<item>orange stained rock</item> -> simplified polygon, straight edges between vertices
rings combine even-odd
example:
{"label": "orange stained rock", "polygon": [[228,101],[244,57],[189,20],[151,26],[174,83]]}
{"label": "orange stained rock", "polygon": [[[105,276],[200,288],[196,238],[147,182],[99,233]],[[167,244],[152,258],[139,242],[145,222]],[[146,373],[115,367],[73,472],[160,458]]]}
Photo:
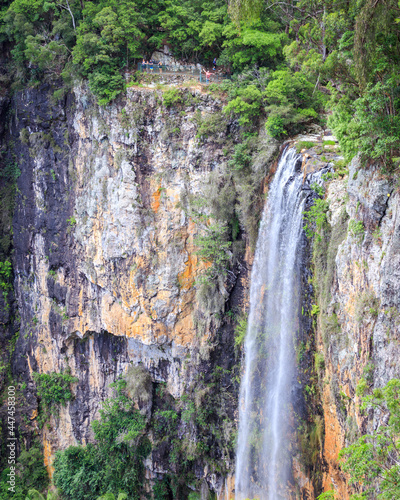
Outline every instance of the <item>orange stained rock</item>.
{"label": "orange stained rock", "polygon": [[344,476],[339,469],[338,460],[339,451],[344,447],[344,433],[341,427],[336,411],[335,405],[331,400],[328,386],[324,387],[323,400],[325,427],[324,456],[328,466],[328,470],[323,477],[323,488],[325,492],[331,489],[331,483],[334,482],[336,491],[340,500],[348,500],[349,496],[348,494],[346,481]]}
{"label": "orange stained rock", "polygon": [[[301,465],[297,457],[293,457],[293,474],[296,484],[300,486],[301,492],[301,498],[314,499],[315,497],[315,493],[313,484]],[[289,494],[290,496],[290,500],[294,500],[298,498],[296,494],[294,487]]]}
{"label": "orange stained rock", "polygon": [[134,281],[135,271],[131,271],[129,279],[129,303],[133,303],[137,301],[140,295],[139,291],[137,289]]}
{"label": "orange stained rock", "polygon": [[82,316],[83,314],[83,286],[79,294],[78,311],[79,316]]}
{"label": "orange stained rock", "polygon": [[153,199],[151,203],[151,207],[155,213],[157,213],[160,207],[161,193],[162,191],[161,184],[156,191],[152,194]]}
{"label": "orange stained rock", "polygon": [[187,262],[185,264],[185,270],[178,274],[178,280],[181,290],[187,290],[191,288],[195,280],[198,257],[189,253]]}
{"label": "orange stained rock", "polygon": [[185,317],[181,317],[175,326],[173,333],[174,341],[178,344],[183,346],[187,346],[192,343],[196,333],[195,326],[193,320],[193,316],[190,311]]}
{"label": "orange stained rock", "polygon": [[235,498],[234,490],[235,488],[235,477],[233,474],[232,476],[228,476],[225,480],[224,485],[221,492],[217,497],[217,500],[234,500]]}
{"label": "orange stained rock", "polygon": [[54,472],[54,468],[52,464],[53,460],[53,457],[51,445],[45,434],[43,436],[43,442],[44,460],[44,464],[48,472],[50,480],[52,480],[52,477]]}

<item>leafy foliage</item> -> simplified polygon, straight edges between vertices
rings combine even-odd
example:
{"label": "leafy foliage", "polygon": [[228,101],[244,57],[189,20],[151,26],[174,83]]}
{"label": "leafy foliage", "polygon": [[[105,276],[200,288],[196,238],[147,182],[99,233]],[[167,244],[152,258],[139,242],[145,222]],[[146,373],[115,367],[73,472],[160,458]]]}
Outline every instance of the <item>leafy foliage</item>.
{"label": "leafy foliage", "polygon": [[46,497],[38,491],[34,489],[30,489],[28,492],[28,496],[24,499],[27,500],[59,500],[59,496],[56,492],[48,491],[48,492]]}
{"label": "leafy foliage", "polygon": [[33,377],[37,385],[37,389],[38,395],[45,404],[50,407],[54,404],[61,404],[65,405],[67,401],[72,400],[73,395],[70,389],[70,384],[77,382],[78,378],[71,376],[69,372],[63,373],[52,372],[48,374],[33,373]]}
{"label": "leafy foliage", "polygon": [[239,88],[237,97],[231,100],[224,109],[225,113],[233,112],[239,115],[239,123],[242,125],[250,124],[253,118],[259,115],[262,99],[262,94],[255,85],[250,85],[243,88]]}
{"label": "leafy foliage", "polygon": [[0,288],[2,292],[6,307],[8,307],[8,303],[7,300],[9,292],[12,290],[12,266],[11,261],[7,260],[3,262],[0,261]]}
{"label": "leafy foliage", "polygon": [[[363,494],[358,498],[368,498],[370,494],[379,499],[387,500],[400,497],[399,441],[400,437],[400,381],[394,378],[383,388],[374,389],[371,395],[362,397],[361,409],[373,411],[380,415],[380,425],[373,433],[362,436],[353,444],[341,451],[340,456],[343,470],[349,474],[351,482],[363,485]],[[382,419],[382,414],[388,415],[387,419]],[[379,484],[378,494],[376,496],[377,488]]]}
{"label": "leafy foliage", "polygon": [[105,491],[116,496],[122,489],[131,499],[139,499],[142,489],[144,471],[143,460],[149,453],[151,446],[144,433],[146,423],[145,418],[139,411],[135,409],[133,400],[127,397],[125,389],[127,383],[121,379],[115,385],[116,397],[106,400],[100,413],[100,420],[93,422],[93,427],[95,443],[85,446],[72,446],[63,451],[57,452],[54,464],[54,481],[66,499],[77,500],[90,500],[97,495],[102,495]]}
{"label": "leafy foliage", "polygon": [[164,105],[168,108],[172,106],[181,102],[181,96],[179,90],[175,88],[171,88],[166,90],[163,94],[163,101]]}
{"label": "leafy foliage", "polygon": [[[295,5],[279,2],[267,6],[268,11],[279,17],[281,25],[290,36],[283,49],[287,64],[294,70],[296,78],[305,79],[305,88],[310,85],[315,86],[310,95],[319,98],[318,89],[331,96],[328,106],[332,112],[327,124],[334,129],[347,161],[360,151],[364,161],[371,159],[380,162],[385,169],[393,168],[400,163],[399,137],[400,85],[399,77],[400,57],[400,26],[397,21],[399,8],[397,0],[364,0],[360,2],[353,0],[345,4],[336,2],[302,0]],[[234,0],[232,11],[237,24],[246,19],[255,19],[257,12],[263,12],[262,4],[255,0]],[[267,127],[271,135],[286,133],[281,116],[270,107]],[[288,112],[295,121],[302,117],[293,115],[298,110],[291,95]],[[312,114],[316,107],[305,105],[304,110],[310,109],[308,119],[314,118]],[[291,80],[289,75],[284,80]]]}
{"label": "leafy foliage", "polygon": [[235,328],[235,346],[242,346],[244,342],[247,331],[248,322],[247,320],[247,316],[243,316],[241,317],[240,317],[237,324]]}
{"label": "leafy foliage", "polygon": [[[23,450],[17,460],[16,467],[16,479],[15,492],[12,496],[13,500],[25,500],[29,490],[37,490],[41,491],[48,485],[48,476],[47,471],[43,463],[43,451],[38,445],[34,444],[29,450]],[[11,497],[9,489],[10,486],[7,482],[10,478],[6,475],[10,473],[10,469],[7,467],[2,472],[0,476],[0,500],[9,500]]]}
{"label": "leafy foliage", "polygon": [[327,201],[321,198],[317,198],[312,206],[306,211],[304,215],[307,222],[305,228],[304,228],[308,237],[316,235],[317,240],[321,238],[320,233],[321,228],[327,223],[327,212],[329,208],[329,205]]}
{"label": "leafy foliage", "polygon": [[197,253],[206,263],[210,263],[213,265],[205,272],[209,276],[214,276],[215,274],[226,273],[230,259],[229,250],[231,246],[231,242],[227,238],[227,227],[219,222],[206,224],[204,234],[197,237],[196,236],[195,243],[198,248]]}
{"label": "leafy foliage", "polygon": [[127,494],[123,493],[119,493],[117,498],[113,493],[109,492],[96,499],[98,500],[127,500],[128,498]]}
{"label": "leafy foliage", "polygon": [[222,57],[228,60],[236,70],[241,70],[249,66],[264,66],[275,67],[276,61],[283,58],[282,49],[288,37],[285,32],[279,32],[279,23],[271,20],[266,20],[266,22],[244,27],[238,32],[236,26],[232,24],[228,25],[224,30],[224,35],[227,37],[223,44],[224,49]]}
{"label": "leafy foliage", "polygon": [[71,376],[69,371],[62,373],[52,372],[48,374],[33,373],[33,378],[36,383],[39,400],[39,412],[37,421],[41,428],[48,418],[50,414],[56,415],[58,412],[58,405],[61,404],[65,406],[67,402],[73,399],[73,395],[70,386],[79,380],[75,377]]}
{"label": "leafy foliage", "polygon": [[332,490],[330,490],[323,493],[317,497],[317,500],[334,500],[335,496],[334,491]]}

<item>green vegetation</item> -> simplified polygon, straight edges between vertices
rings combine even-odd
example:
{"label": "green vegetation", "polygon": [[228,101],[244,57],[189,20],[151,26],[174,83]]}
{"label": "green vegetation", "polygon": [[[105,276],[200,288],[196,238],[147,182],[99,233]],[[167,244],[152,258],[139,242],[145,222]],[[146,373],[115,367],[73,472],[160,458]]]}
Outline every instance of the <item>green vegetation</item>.
{"label": "green vegetation", "polygon": [[1,177],[12,183],[14,183],[19,177],[21,173],[17,162],[9,161],[8,160],[5,164],[4,168],[0,171],[0,177]]}
{"label": "green vegetation", "polygon": [[119,493],[116,497],[113,493],[109,492],[96,499],[98,500],[127,500],[128,498],[127,494],[125,493]]}
{"label": "green vegetation", "polygon": [[240,125],[246,130],[253,130],[259,123],[260,119],[266,118],[265,126],[269,135],[278,138],[301,131],[306,124],[318,118],[318,111],[322,111],[324,103],[324,96],[319,92],[314,92],[314,87],[302,73],[294,73],[288,68],[270,71],[263,68],[257,74],[247,70],[239,76],[234,76],[232,81],[224,83],[224,87],[229,97],[229,102],[223,111],[237,117]]}
{"label": "green vegetation", "polygon": [[163,94],[163,101],[164,105],[168,108],[172,106],[182,102],[181,94],[178,89],[174,88],[171,88],[166,90]]}
{"label": "green vegetation", "polygon": [[[233,144],[229,138],[226,144],[230,149],[225,153],[229,159],[208,175],[202,186],[201,194],[194,196],[182,195],[181,205],[198,227],[198,235],[195,239],[196,252],[205,263],[203,271],[196,281],[197,298],[204,314],[199,319],[199,327],[213,314],[215,318],[222,313],[225,305],[225,280],[231,273],[245,249],[244,229],[251,248],[255,247],[260,217],[265,198],[261,186],[266,173],[266,164],[273,159],[274,149],[267,140],[261,140],[255,135],[250,135],[237,144]],[[216,135],[218,130],[227,129],[227,121],[221,113],[217,118],[207,114],[204,119],[195,114],[194,120],[198,125],[198,135],[201,141],[212,129]]]}
{"label": "green vegetation", "polygon": [[70,386],[79,380],[75,377],[71,376],[68,371],[63,373],[52,372],[48,374],[33,373],[33,378],[36,383],[39,400],[39,411],[38,420],[39,426],[42,426],[49,416],[49,414],[58,414],[58,405],[62,404],[65,406],[67,402],[73,399],[73,395]]}
{"label": "green vegetation", "polygon": [[312,237],[315,236],[316,240],[320,241],[322,237],[320,233],[327,224],[327,212],[329,208],[329,205],[327,201],[321,198],[317,198],[314,203],[310,208],[304,215],[307,222],[304,228],[308,237]]}
{"label": "green vegetation", "polygon": [[[306,77],[307,82],[315,84],[315,89],[324,89],[330,93],[328,106],[333,111],[327,124],[334,129],[347,160],[360,151],[364,160],[371,158],[380,162],[387,169],[399,164],[400,152],[398,140],[400,129],[399,109],[400,105],[399,88],[400,44],[398,17],[398,1],[394,0],[385,3],[366,0],[361,2],[350,1],[346,5],[323,1],[316,4],[309,1],[301,2],[301,7],[295,8],[284,3],[277,3],[270,7],[267,12],[279,13],[281,23],[291,35],[283,50],[287,63],[295,72]],[[266,11],[264,4],[250,0],[240,0],[233,3],[232,13],[236,23],[253,22]]]}
{"label": "green vegetation", "polygon": [[0,260],[0,288],[2,292],[4,300],[5,306],[7,308],[9,307],[8,300],[8,295],[10,291],[11,291],[13,287],[12,282],[12,266],[10,261],[8,260],[2,262]]}
{"label": "green vegetation", "polygon": [[204,234],[197,237],[196,236],[195,243],[198,248],[197,253],[205,262],[213,264],[205,271],[204,275],[209,279],[215,279],[220,275],[226,275],[229,265],[229,250],[231,246],[231,242],[227,238],[227,227],[219,222],[215,222],[205,226]]}
{"label": "green vegetation", "polygon": [[[202,118],[199,112],[199,116],[196,138],[202,139],[212,137],[213,141],[217,142],[221,142],[227,140],[224,134],[227,128],[227,121],[225,117],[219,113],[208,114],[203,117]],[[223,134],[221,139],[217,137]]]}
{"label": "green vegetation", "polygon": [[375,294],[373,290],[367,290],[358,295],[356,300],[355,307],[355,317],[358,323],[362,323],[366,315],[370,315],[375,318],[378,315],[379,301]]}
{"label": "green vegetation", "polygon": [[[380,423],[376,430],[357,439],[355,443],[341,451],[340,455],[343,471],[349,474],[350,480],[353,484],[362,486],[362,494],[356,495],[358,499],[378,498],[384,500],[399,498],[400,494],[400,470],[398,465],[400,458],[398,447],[400,435],[400,381],[394,378],[382,388],[374,389],[371,395],[362,397],[361,409],[376,413]],[[382,418],[382,413],[389,418]]]}
{"label": "green vegetation", "polygon": [[312,148],[316,146],[316,144],[315,142],[307,141],[299,141],[296,145],[296,149],[299,154],[303,149],[308,149]]}
{"label": "green vegetation", "polygon": [[[322,0],[318,3],[305,0],[295,7],[282,2],[271,3],[249,0],[233,0],[229,5],[222,0],[211,3],[207,0],[157,0],[150,3],[144,0],[101,0],[97,2],[38,0],[15,0],[3,2],[0,12],[0,41],[9,44],[11,57],[8,66],[8,76],[2,80],[4,86],[12,82],[15,88],[25,83],[36,85],[43,81],[54,81],[62,77],[68,86],[77,77],[87,78],[91,89],[101,104],[107,104],[126,88],[124,71],[135,68],[136,62],[167,43],[175,57],[192,62],[200,62],[209,67],[213,58],[232,76],[232,80],[224,82],[219,88],[229,96],[225,112],[236,116],[243,129],[253,129],[262,119],[270,136],[280,138],[299,131],[307,124],[317,120],[327,105],[332,112],[327,123],[338,137],[341,149],[348,160],[360,150],[364,160],[373,158],[388,169],[399,164],[400,109],[400,49],[398,1],[352,0],[344,4]],[[177,96],[169,89],[163,101],[167,107],[173,105]],[[21,133],[21,140],[28,141],[26,131]],[[334,146],[333,141],[325,141],[324,146]]]}
{"label": "green vegetation", "polygon": [[314,355],[314,361],[315,369],[317,373],[321,371],[325,368],[325,361],[323,353],[319,352],[315,352]]}
{"label": "green vegetation", "polygon": [[364,367],[362,376],[358,382],[356,389],[356,394],[361,397],[366,395],[372,385],[373,381],[374,363],[370,362]]}
{"label": "green vegetation", "polygon": [[362,241],[363,240],[365,231],[363,222],[361,221],[356,221],[352,218],[349,222],[349,232],[356,238],[360,241]]}
{"label": "green vegetation", "polygon": [[314,205],[305,215],[307,221],[306,230],[306,234],[310,237],[314,237],[312,258],[313,268],[313,277],[312,281],[314,288],[321,328],[325,345],[328,346],[330,336],[340,333],[340,325],[335,311],[329,311],[330,291],[334,276],[335,262],[338,247],[347,234],[348,216],[345,210],[343,210],[339,219],[332,228],[328,223],[326,215],[328,208],[328,203],[320,198],[317,198]]}
{"label": "green vegetation", "polygon": [[67,221],[70,227],[72,227],[76,225],[76,218],[73,216],[72,216],[68,218]]}
{"label": "green vegetation", "polygon": [[[324,423],[322,417],[319,415],[314,415],[314,422],[310,423],[302,422],[298,429],[298,433],[303,461],[307,468],[315,467],[319,455],[323,445],[324,427]],[[312,392],[311,388],[308,389]]]}
{"label": "green vegetation", "polygon": [[29,490],[34,490],[42,491],[47,487],[48,481],[48,476],[47,471],[43,463],[43,452],[40,446],[35,443],[27,450],[23,450],[18,458],[16,462],[16,468],[17,474],[15,492],[13,496],[10,495],[9,486],[7,482],[10,478],[6,475],[10,473],[8,466],[1,472],[0,479],[0,500],[10,500],[11,497],[14,500],[25,500]]}
{"label": "green vegetation", "polygon": [[117,495],[122,490],[133,500],[141,498],[144,476],[143,459],[150,453],[151,446],[144,434],[146,423],[145,417],[134,407],[134,401],[128,397],[126,389],[127,384],[125,380],[120,379],[114,385],[116,393],[115,397],[105,401],[100,412],[100,419],[93,422],[93,427],[95,443],[84,446],[72,446],[63,451],[57,452],[54,464],[54,482],[66,499],[75,500],[90,500],[107,492]]}
{"label": "green vegetation", "polygon": [[61,404],[65,405],[67,401],[72,400],[73,395],[70,389],[70,384],[77,382],[78,378],[71,376],[69,372],[63,373],[52,372],[48,374],[33,373],[33,377],[37,385],[37,392],[39,397],[46,406],[50,407],[54,404]]}
{"label": "green vegetation", "polygon": [[335,494],[333,490],[330,490],[323,493],[317,497],[317,500],[334,500],[335,498]]}
{"label": "green vegetation", "polygon": [[[232,385],[231,373],[218,366],[205,381],[200,373],[193,384],[181,398],[175,400],[168,392],[164,384],[153,385],[149,373],[141,366],[130,366],[124,378],[113,384],[115,395],[104,403],[100,413],[100,419],[93,422],[94,443],[86,446],[72,446],[61,452],[56,452],[54,481],[64,500],[92,500],[100,496],[111,500],[123,491],[129,499],[138,499],[147,495],[144,488],[144,470],[143,461],[152,449],[170,465],[171,472],[155,483],[153,489],[154,499],[165,500],[171,497],[180,500],[188,498],[190,491],[188,484],[200,489],[200,485],[193,474],[193,464],[199,460],[218,472],[225,473],[225,459],[234,457],[235,424],[232,415],[237,405],[231,402],[232,394],[224,387]],[[146,436],[150,431],[152,438],[152,446]],[[182,430],[192,428],[190,435]],[[232,417],[227,414],[231,406]]]}
{"label": "green vegetation", "polygon": [[58,493],[50,491],[49,490],[46,497],[38,491],[34,489],[30,489],[27,496],[24,500],[60,500]]}
{"label": "green vegetation", "polygon": [[235,346],[239,347],[243,345],[247,331],[247,324],[248,326],[247,316],[243,315],[239,319],[235,328]]}
{"label": "green vegetation", "polygon": [[[238,375],[216,365],[213,372],[207,376],[207,381],[203,378],[203,374],[198,374],[193,383],[182,396],[179,400],[175,400],[166,392],[162,386],[158,386],[155,392],[156,396],[154,403],[157,409],[152,416],[151,426],[154,431],[154,449],[163,449],[168,443],[169,451],[167,458],[171,468],[175,473],[165,476],[163,480],[155,484],[154,489],[155,498],[166,500],[172,497],[181,500],[187,499],[190,492],[186,485],[191,484],[200,490],[200,485],[193,475],[193,465],[199,461],[207,464],[210,469],[223,474],[227,474],[226,461],[234,459],[235,447],[236,425],[234,421],[234,413],[237,401],[232,401],[233,395],[227,388],[232,386],[233,375]],[[182,425],[185,429],[191,428],[194,432],[182,435]]]}

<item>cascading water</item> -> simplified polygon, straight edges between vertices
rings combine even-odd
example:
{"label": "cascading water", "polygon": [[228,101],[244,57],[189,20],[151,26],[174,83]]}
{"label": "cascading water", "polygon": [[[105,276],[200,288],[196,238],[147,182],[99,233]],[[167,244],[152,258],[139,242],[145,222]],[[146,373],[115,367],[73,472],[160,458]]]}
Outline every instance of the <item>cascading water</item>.
{"label": "cascading water", "polygon": [[262,500],[289,499],[287,488],[291,470],[290,435],[293,395],[297,384],[295,367],[294,342],[300,323],[300,271],[303,231],[303,213],[305,209],[306,193],[303,189],[303,175],[301,171],[301,157],[292,149],[286,151],[281,158],[273,181],[271,185],[260,228],[251,278],[250,308],[245,345],[245,367],[240,392],[239,427],[236,468],[235,500],[258,498]]}

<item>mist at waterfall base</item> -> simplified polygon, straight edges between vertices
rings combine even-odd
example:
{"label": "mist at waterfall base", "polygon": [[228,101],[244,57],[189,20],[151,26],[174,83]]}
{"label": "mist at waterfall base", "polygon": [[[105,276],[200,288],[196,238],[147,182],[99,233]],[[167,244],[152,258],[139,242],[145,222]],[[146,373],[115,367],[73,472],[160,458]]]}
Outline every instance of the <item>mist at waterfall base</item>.
{"label": "mist at waterfall base", "polygon": [[290,449],[293,395],[298,385],[296,374],[294,342],[300,327],[301,278],[300,266],[302,259],[304,231],[303,214],[307,197],[311,190],[304,190],[304,177],[301,171],[301,156],[293,149],[287,149],[280,159],[274,179],[271,184],[261,223],[251,278],[249,319],[244,349],[244,374],[241,382],[239,412],[239,427],[236,463],[235,499],[240,500],[256,498],[263,500],[289,499],[288,485],[291,475],[291,453]]}

